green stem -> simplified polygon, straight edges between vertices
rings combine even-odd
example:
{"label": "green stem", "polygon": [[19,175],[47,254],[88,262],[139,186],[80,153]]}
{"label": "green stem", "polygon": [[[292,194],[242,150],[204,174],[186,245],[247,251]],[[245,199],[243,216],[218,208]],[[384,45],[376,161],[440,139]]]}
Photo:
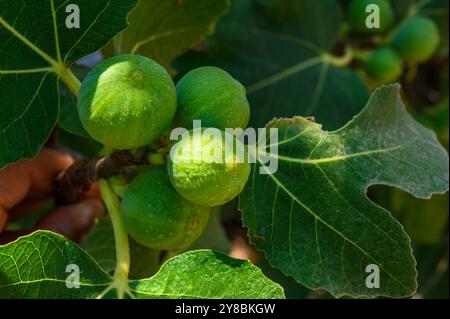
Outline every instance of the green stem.
{"label": "green stem", "polygon": [[344,54],[341,56],[336,56],[326,53],[322,55],[323,60],[329,63],[339,67],[344,67],[350,64],[352,61],[354,57],[354,53],[353,49],[349,46],[348,45],[345,49]]}
{"label": "green stem", "polygon": [[78,96],[80,90],[81,84],[77,77],[74,75],[70,69],[63,67],[61,67],[57,72],[60,78],[66,85],[75,96]]}
{"label": "green stem", "polygon": [[130,268],[130,254],[128,236],[123,223],[120,213],[120,205],[118,197],[113,190],[107,181],[103,179],[99,179],[99,185],[100,191],[111,218],[114,232],[116,252],[116,266],[113,279],[114,279],[113,285],[117,290],[118,298],[122,299],[125,293],[129,293],[128,276]]}

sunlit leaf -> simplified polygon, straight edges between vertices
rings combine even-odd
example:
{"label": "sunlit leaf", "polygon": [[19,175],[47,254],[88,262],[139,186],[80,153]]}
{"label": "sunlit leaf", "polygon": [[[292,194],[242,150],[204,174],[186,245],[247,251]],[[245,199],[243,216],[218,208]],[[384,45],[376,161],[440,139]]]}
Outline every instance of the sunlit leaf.
{"label": "sunlit leaf", "polygon": [[[271,264],[310,288],[325,288],[335,296],[354,295],[404,297],[412,295],[416,289],[416,264],[411,251],[410,241],[403,228],[387,211],[376,205],[367,198],[366,191],[370,185],[383,184],[399,187],[417,197],[428,198],[434,193],[445,193],[448,189],[448,156],[433,132],[417,123],[405,110],[400,98],[398,84],[380,88],[372,96],[364,110],[341,129],[333,132],[323,131],[321,126],[302,117],[274,120],[267,126],[279,129],[278,155],[271,156],[278,161],[278,169],[274,174],[264,175],[257,173],[261,165],[255,165],[249,182],[241,197],[241,205],[245,224],[249,229],[249,237],[259,250],[263,250]],[[372,264],[378,266],[380,271],[380,287],[375,289],[366,286],[366,267]]]}

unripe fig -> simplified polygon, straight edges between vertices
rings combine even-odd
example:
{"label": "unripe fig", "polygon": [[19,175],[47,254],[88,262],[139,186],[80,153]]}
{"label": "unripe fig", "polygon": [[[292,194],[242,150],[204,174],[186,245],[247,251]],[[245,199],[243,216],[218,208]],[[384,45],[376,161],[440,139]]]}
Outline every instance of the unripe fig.
{"label": "unripe fig", "polygon": [[175,120],[176,125],[190,129],[194,120],[201,120],[202,127],[215,127],[220,129],[231,128],[245,128],[248,123],[250,115],[250,109],[244,86],[232,77],[225,71],[216,67],[200,67],[189,72],[177,83],[176,88],[178,105]]}
{"label": "unripe fig", "polygon": [[176,109],[176,95],[174,83],[164,68],[152,60],[142,56],[134,55],[119,55],[106,60],[89,73],[81,86],[78,102],[78,110],[81,121],[88,133],[99,142],[111,148],[118,149],[130,149],[140,147],[152,142],[165,131],[170,128]]}
{"label": "unripe fig", "polygon": [[402,63],[400,58],[396,52],[392,48],[383,47],[377,49],[369,54],[364,64],[364,67],[369,77],[379,82],[386,83],[392,82],[398,79],[402,72]]}
{"label": "unripe fig", "polygon": [[203,232],[207,224],[209,217],[209,208],[196,205],[186,200],[177,193],[170,182],[165,167],[158,167],[144,172],[138,175],[127,187],[122,199],[121,209],[124,225],[129,235],[135,240],[143,245],[155,249],[165,250],[182,248],[188,245],[197,239]]}
{"label": "unripe fig", "polygon": [[[217,129],[212,129],[219,132],[222,136],[212,138],[207,133],[209,129],[205,129],[200,132],[193,130],[186,134],[172,147],[168,164],[168,171],[171,182],[177,191],[185,198],[192,202],[197,204],[211,207],[221,205],[229,201],[238,195],[243,189],[248,179],[250,171],[250,165],[246,157],[245,146],[233,136]],[[243,153],[238,151],[243,149]]]}
{"label": "unripe fig", "polygon": [[439,30],[435,23],[430,18],[418,16],[411,19],[402,24],[396,32],[391,45],[396,49],[400,56],[409,61],[419,63],[430,59],[438,47],[440,40]]}
{"label": "unripe fig", "polygon": [[[351,27],[355,32],[363,34],[378,33],[382,33],[389,29],[392,24],[394,20],[394,14],[392,8],[388,0],[355,0],[351,2],[348,11],[348,21]],[[366,11],[366,7],[370,5],[375,5],[379,7],[380,28],[368,28],[366,24],[366,19],[371,13]]]}

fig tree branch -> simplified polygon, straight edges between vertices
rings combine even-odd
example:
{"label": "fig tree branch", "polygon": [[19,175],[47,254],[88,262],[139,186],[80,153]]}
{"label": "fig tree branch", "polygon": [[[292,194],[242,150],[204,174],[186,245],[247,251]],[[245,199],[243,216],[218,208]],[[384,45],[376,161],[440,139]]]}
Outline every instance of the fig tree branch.
{"label": "fig tree branch", "polygon": [[112,176],[122,174],[128,169],[137,164],[145,164],[145,158],[136,157],[129,151],[120,151],[101,158],[97,157],[89,160],[78,160],[66,171],[57,177],[55,184],[55,198],[58,204],[64,204],[76,202],[84,198],[84,194],[89,191],[92,185],[100,179],[108,179]]}

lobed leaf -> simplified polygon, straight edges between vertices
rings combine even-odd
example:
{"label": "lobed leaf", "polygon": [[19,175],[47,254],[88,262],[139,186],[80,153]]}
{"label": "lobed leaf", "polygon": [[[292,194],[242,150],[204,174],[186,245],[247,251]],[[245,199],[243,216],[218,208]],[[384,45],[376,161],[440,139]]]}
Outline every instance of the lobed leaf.
{"label": "lobed leaf", "polygon": [[[41,299],[58,298],[94,298],[110,284],[112,279],[108,274],[104,272],[92,258],[75,244],[59,235],[45,231],[39,231],[28,236],[20,238],[16,241],[0,247],[0,298],[37,298]],[[67,265],[75,265],[79,267],[80,275],[79,288],[67,289],[66,280],[73,270],[66,271]]]}
{"label": "lobed leaf", "polygon": [[135,10],[131,13],[129,18],[130,24],[128,28],[117,36],[113,44],[115,53],[127,53],[144,55],[153,59],[170,70],[171,62],[177,57],[192,46],[200,42],[207,36],[212,34],[218,20],[226,11],[229,4],[229,0],[194,0],[172,1],[148,0],[140,2]]}
{"label": "lobed leaf", "polygon": [[60,106],[58,76],[65,72],[64,69],[80,58],[94,52],[104,45],[117,33],[127,26],[126,18],[128,13],[136,4],[138,0],[100,0],[96,1],[82,0],[77,1],[80,11],[80,28],[67,29],[66,24],[68,1],[62,0],[37,1],[33,0],[0,0],[0,7],[0,86],[0,168],[23,157],[33,157],[46,141],[58,118]]}
{"label": "lobed leaf", "polygon": [[264,276],[260,270],[248,261],[234,259],[221,253],[209,250],[198,250],[184,253],[171,259],[163,265],[158,273],[150,279],[131,282],[130,286],[137,297],[146,298],[182,298],[237,299],[284,298],[283,288]]}
{"label": "lobed leaf", "polygon": [[[38,231],[28,236],[22,237],[11,243],[0,247],[0,298],[95,298],[102,295],[112,282],[112,278],[100,268],[96,262],[83,250],[79,246],[59,235],[46,231]],[[217,252],[206,250],[199,250],[182,254],[167,261],[156,275],[150,278],[141,280],[133,280],[129,282],[130,290],[136,298],[282,298],[284,295],[281,287],[264,276],[260,270],[247,261],[234,259]],[[69,265],[75,265],[79,267],[80,273],[79,288],[67,288],[66,281],[69,275],[73,274],[73,268],[65,268]],[[105,297],[114,297],[114,292],[110,291]]]}
{"label": "lobed leaf", "polygon": [[[301,117],[274,120],[267,125],[279,130],[278,155],[270,155],[278,161],[278,170],[275,174],[263,175],[257,173],[262,164],[254,165],[252,176],[241,197],[244,223],[249,229],[249,237],[256,247],[264,251],[271,264],[310,288],[325,288],[334,295],[407,297],[416,291],[416,263],[411,252],[410,241],[401,224],[391,217],[389,213],[369,200],[366,193],[368,187],[375,184],[383,184],[398,187],[418,197],[428,198],[434,193],[445,193],[448,189],[448,155],[432,131],[419,125],[405,110],[400,98],[398,84],[380,88],[373,94],[364,110],[340,130],[330,132],[322,130],[321,126]],[[380,272],[380,288],[369,288],[366,284],[366,267],[371,264],[378,265]]]}

